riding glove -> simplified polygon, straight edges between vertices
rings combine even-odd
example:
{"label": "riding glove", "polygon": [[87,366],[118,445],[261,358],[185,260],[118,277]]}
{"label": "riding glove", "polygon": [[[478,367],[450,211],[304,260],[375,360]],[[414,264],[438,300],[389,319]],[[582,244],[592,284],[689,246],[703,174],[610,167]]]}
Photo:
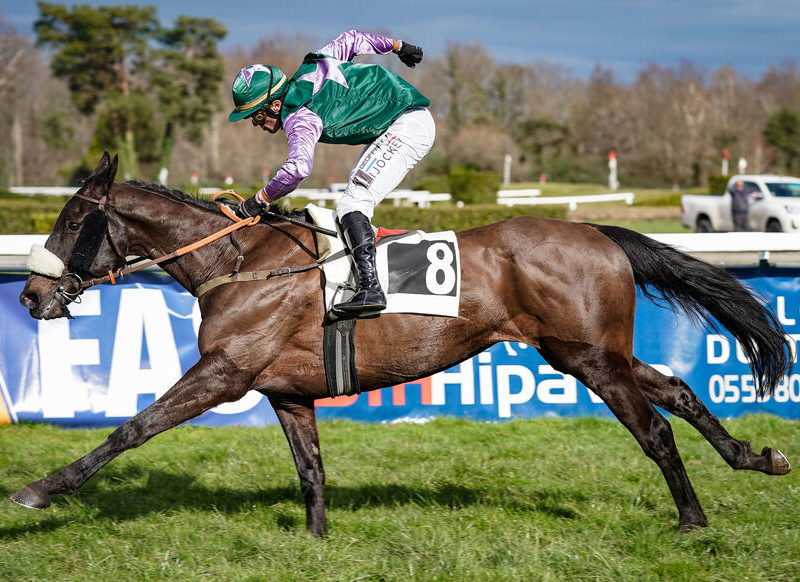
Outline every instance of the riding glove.
{"label": "riding glove", "polygon": [[419,47],[403,41],[401,47],[396,52],[400,60],[406,65],[411,68],[414,68],[416,64],[421,62],[423,55],[423,50]]}
{"label": "riding glove", "polygon": [[264,208],[264,206],[259,203],[255,195],[246,199],[239,204],[234,213],[239,217],[243,219],[259,215]]}

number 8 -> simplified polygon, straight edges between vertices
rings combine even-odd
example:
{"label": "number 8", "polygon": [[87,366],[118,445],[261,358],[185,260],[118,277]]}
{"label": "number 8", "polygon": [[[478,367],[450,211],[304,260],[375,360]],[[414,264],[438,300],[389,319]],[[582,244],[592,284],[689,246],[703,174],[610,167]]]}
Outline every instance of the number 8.
{"label": "number 8", "polygon": [[[450,293],[456,285],[456,274],[452,264],[454,255],[449,245],[442,242],[438,242],[431,245],[427,251],[426,255],[430,265],[426,272],[426,285],[428,289],[432,294],[439,295]],[[439,280],[438,272],[443,273],[443,279],[440,284]]]}

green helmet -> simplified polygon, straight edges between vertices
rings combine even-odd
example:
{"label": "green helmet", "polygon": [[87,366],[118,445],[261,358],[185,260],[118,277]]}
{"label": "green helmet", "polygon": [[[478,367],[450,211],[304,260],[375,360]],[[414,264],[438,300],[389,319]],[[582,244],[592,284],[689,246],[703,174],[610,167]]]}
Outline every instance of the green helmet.
{"label": "green helmet", "polygon": [[277,67],[256,64],[242,68],[233,82],[232,89],[233,102],[235,106],[229,117],[229,121],[236,121],[252,115],[266,103],[268,98],[278,99],[283,96],[287,88],[287,76]]}

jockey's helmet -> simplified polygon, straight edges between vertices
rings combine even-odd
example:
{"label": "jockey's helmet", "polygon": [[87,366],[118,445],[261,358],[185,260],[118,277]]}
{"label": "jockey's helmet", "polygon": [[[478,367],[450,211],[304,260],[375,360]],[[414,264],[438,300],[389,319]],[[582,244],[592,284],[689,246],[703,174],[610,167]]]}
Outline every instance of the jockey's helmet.
{"label": "jockey's helmet", "polygon": [[277,67],[259,64],[254,64],[242,68],[234,80],[232,86],[232,96],[235,107],[229,116],[229,121],[236,121],[248,117],[256,112],[264,105],[275,99],[279,99],[285,94],[288,84],[286,75]]}

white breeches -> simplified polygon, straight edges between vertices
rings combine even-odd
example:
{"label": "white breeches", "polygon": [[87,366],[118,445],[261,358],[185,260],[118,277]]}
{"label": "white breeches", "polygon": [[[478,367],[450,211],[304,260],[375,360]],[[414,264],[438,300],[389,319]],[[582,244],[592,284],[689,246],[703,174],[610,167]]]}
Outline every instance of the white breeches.
{"label": "white breeches", "polygon": [[418,108],[402,113],[384,133],[373,142],[365,147],[353,168],[346,188],[337,205],[337,213],[340,218],[353,211],[359,211],[371,219],[376,205],[395,189],[409,171],[431,150],[435,137],[435,124],[429,111],[424,108]]}

